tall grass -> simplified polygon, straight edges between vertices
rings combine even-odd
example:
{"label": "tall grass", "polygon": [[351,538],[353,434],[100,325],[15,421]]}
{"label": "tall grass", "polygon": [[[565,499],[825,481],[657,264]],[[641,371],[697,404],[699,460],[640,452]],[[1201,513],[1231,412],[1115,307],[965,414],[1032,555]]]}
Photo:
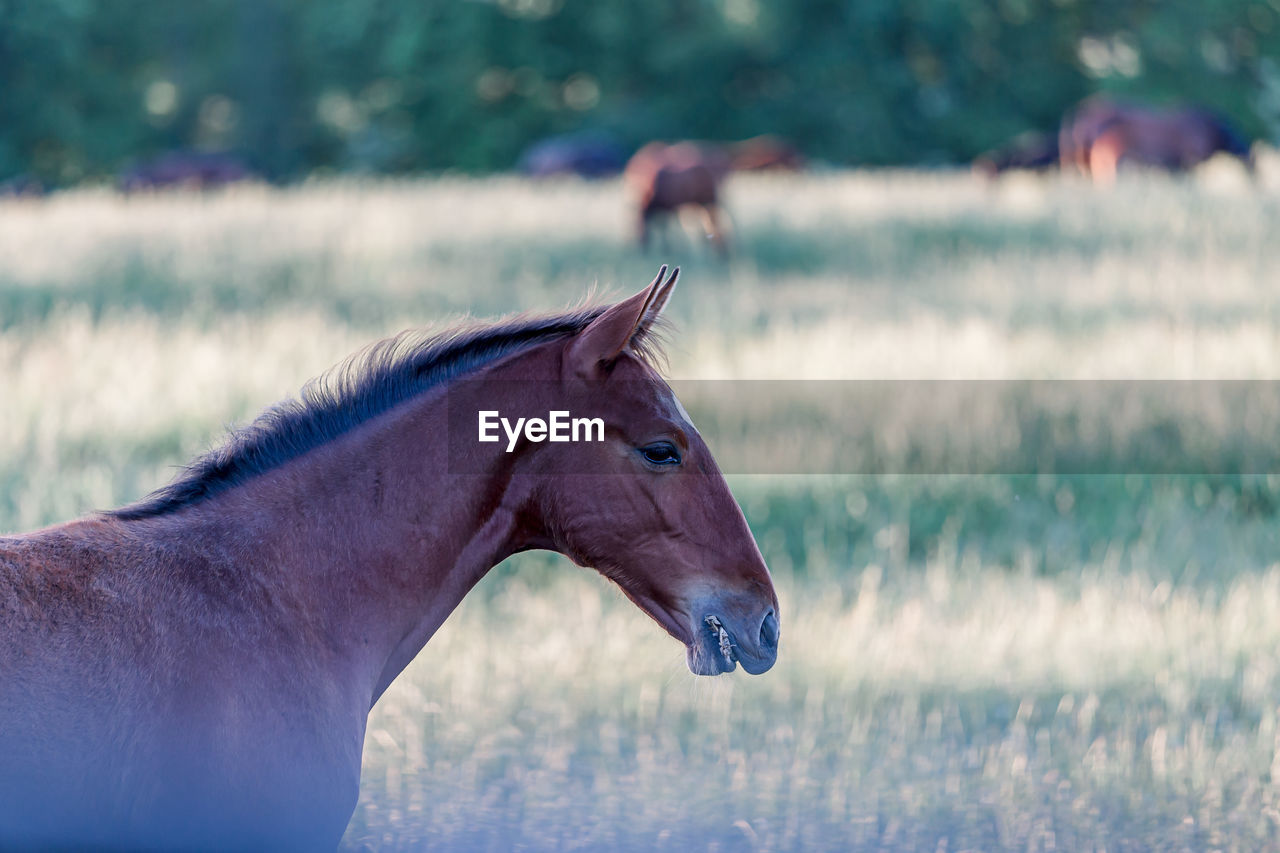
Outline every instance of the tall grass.
{"label": "tall grass", "polygon": [[[783,632],[780,662],[767,676],[694,680],[674,643],[599,578],[554,558],[523,554],[487,577],[379,703],[370,719],[362,796],[346,847],[474,849],[1260,849],[1277,843],[1276,611],[1280,601],[1280,480],[1272,477],[1128,474],[732,476],[732,483],[781,587]],[[659,260],[630,248],[620,186],[446,179],[405,183],[329,183],[283,191],[246,189],[205,197],[66,193],[43,203],[0,202],[0,530],[29,529],[139,497],[221,434],[371,339],[407,326],[572,304],[591,286],[623,294],[647,282]],[[1107,193],[1069,182],[981,184],[964,175],[851,174],[736,180],[729,193],[737,252],[723,265],[688,235],[673,233],[663,257],[687,268],[673,305],[672,376],[699,379],[1275,379],[1280,377],[1280,201],[1264,189],[1138,177]],[[966,438],[978,450],[999,449],[997,423]],[[1264,416],[1245,430],[1255,441],[1275,427]]]}
{"label": "tall grass", "polygon": [[464,604],[374,713],[366,754],[364,798],[348,840],[378,847],[465,849],[939,849],[1260,849],[1274,841],[1277,793],[1270,780],[1277,757],[1275,607],[1280,604],[1280,568],[1234,580],[1210,598],[1154,578],[1091,572],[1066,581],[994,572],[939,561],[913,576],[891,578],[876,566],[855,572],[854,596],[842,587],[783,587],[785,659],[766,677],[695,684],[679,667],[670,645],[624,603],[569,567],[550,585],[531,588],[504,571]]}

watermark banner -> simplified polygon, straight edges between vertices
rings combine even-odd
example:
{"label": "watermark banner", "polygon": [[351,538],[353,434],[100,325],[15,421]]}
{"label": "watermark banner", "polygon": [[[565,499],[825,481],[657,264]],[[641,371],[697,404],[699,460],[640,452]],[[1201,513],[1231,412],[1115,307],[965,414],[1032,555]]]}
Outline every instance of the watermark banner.
{"label": "watermark banner", "polygon": [[[668,418],[655,409],[652,387],[618,385],[567,396],[561,383],[475,381],[458,382],[448,390],[450,464],[454,471],[476,471],[491,464],[493,452],[515,454],[558,441],[557,471],[599,473],[601,457],[581,449],[600,433],[609,447],[637,446],[663,438],[663,422],[678,431],[686,416],[710,448],[722,471],[733,474],[1090,475],[1280,475],[1280,381],[865,380],[853,381],[671,381],[670,388],[683,406],[667,406]],[[480,442],[486,424],[492,441]]]}

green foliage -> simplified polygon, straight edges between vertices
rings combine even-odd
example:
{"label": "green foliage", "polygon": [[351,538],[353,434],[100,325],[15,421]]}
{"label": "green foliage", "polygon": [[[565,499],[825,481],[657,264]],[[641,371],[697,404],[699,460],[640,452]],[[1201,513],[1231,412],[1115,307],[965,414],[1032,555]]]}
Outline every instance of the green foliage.
{"label": "green foliage", "polygon": [[164,150],[197,147],[235,150],[271,178],[288,178],[328,169],[392,172],[450,169],[481,171],[511,167],[524,146],[546,135],[588,128],[609,130],[632,147],[652,138],[739,138],[769,132],[795,139],[810,155],[840,164],[955,163],[1026,129],[1051,130],[1069,106],[1098,87],[1159,100],[1192,100],[1224,111],[1250,135],[1277,134],[1273,104],[1280,54],[1280,6],[1258,0],[1226,0],[1216,3],[1116,3],[1103,0],[889,0],[776,2],[757,0],[654,0],[648,3],[604,4],[586,0],[203,0],[197,4],[153,0],[0,0],[0,178],[27,171],[57,184],[106,175]]}

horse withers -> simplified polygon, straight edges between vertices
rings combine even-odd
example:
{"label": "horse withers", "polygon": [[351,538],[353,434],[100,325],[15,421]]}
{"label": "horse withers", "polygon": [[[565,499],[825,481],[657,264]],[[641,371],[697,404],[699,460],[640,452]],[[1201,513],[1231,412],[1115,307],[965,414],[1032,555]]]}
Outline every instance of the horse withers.
{"label": "horse withers", "polygon": [[[686,648],[688,666],[696,674],[769,670],[778,654],[778,602],[763,558],[707,446],[653,366],[654,326],[675,285],[664,269],[648,288],[618,304],[383,342],[233,434],[225,446],[196,461],[175,482],[133,505],[0,542],[0,847],[330,849],[337,845],[357,801],[366,714],[471,588],[501,559],[527,549],[550,549],[599,570]],[[482,442],[474,431],[481,413],[564,410],[602,421],[597,441]],[[450,422],[464,424],[466,435],[448,435]]]}

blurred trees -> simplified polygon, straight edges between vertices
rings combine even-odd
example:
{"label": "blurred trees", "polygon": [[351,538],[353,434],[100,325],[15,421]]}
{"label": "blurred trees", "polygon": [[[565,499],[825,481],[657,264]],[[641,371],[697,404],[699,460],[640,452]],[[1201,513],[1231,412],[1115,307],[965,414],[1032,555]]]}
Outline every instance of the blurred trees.
{"label": "blurred trees", "polygon": [[523,146],[542,136],[585,128],[609,130],[630,146],[658,137],[739,138],[769,132],[791,137],[811,156],[851,164],[959,162],[1025,129],[1053,129],[1064,109],[1096,89],[1159,100],[1192,100],[1223,111],[1250,136],[1280,136],[1280,0],[869,0],[649,0],[645,4],[556,0],[0,0],[0,178],[26,171],[56,184],[109,175],[133,162],[176,147],[233,150],[272,179],[291,179],[322,169],[385,172],[446,169],[473,171],[510,168]]}

